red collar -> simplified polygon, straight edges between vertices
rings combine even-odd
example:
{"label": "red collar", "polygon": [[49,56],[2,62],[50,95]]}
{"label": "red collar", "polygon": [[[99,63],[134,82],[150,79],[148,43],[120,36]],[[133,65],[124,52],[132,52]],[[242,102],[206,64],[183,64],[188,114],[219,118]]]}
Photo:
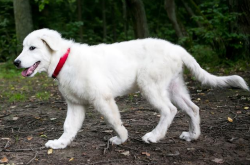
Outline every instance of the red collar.
{"label": "red collar", "polygon": [[70,52],[70,48],[68,48],[67,52],[61,57],[55,69],[53,74],[52,75],[52,76],[55,80],[56,78],[60,72],[66,61]]}

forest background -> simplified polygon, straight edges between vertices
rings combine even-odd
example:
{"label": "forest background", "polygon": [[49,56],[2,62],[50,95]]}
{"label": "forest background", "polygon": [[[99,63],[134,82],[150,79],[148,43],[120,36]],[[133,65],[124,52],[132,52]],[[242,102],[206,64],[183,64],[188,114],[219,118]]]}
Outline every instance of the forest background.
{"label": "forest background", "polygon": [[125,41],[140,38],[145,38],[149,37],[165,39],[171,42],[182,45],[195,57],[202,66],[209,70],[213,71],[214,66],[233,67],[237,66],[241,70],[245,70],[249,65],[249,61],[250,55],[249,51],[250,31],[250,0],[93,0],[89,1],[85,0],[0,0],[0,63],[5,63],[2,68],[8,69],[13,60],[20,52],[22,48],[22,41],[27,34],[36,29],[45,28],[49,28],[59,31],[63,37],[91,45],[102,43],[111,43]]}

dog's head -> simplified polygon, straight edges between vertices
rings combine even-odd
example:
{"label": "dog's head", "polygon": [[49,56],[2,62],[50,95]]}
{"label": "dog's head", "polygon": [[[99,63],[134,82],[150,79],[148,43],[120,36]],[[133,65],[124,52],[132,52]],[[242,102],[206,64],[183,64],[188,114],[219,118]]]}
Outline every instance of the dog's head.
{"label": "dog's head", "polygon": [[49,63],[50,65],[51,58],[54,53],[59,50],[59,43],[61,39],[61,35],[57,32],[53,30],[45,29],[40,29],[42,30],[37,30],[32,32],[24,39],[23,44],[23,49],[20,55],[15,59],[14,64],[19,68],[25,68],[25,70],[21,72],[24,77],[33,77],[37,72],[48,71]]}

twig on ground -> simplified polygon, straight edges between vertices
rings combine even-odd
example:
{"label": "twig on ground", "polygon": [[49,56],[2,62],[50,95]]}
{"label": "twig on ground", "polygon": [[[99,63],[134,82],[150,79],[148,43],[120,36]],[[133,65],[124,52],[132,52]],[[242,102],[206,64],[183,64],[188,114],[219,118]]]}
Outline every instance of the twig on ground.
{"label": "twig on ground", "polygon": [[8,140],[5,145],[4,149],[6,149],[9,145],[10,140]]}
{"label": "twig on ground", "polygon": [[35,148],[31,149],[33,148],[27,149],[3,149],[2,152],[19,152],[32,151],[37,151],[45,149],[47,147],[42,147],[38,148]]}
{"label": "twig on ground", "polygon": [[9,114],[3,115],[0,116],[0,118],[3,118],[12,114],[10,112]]}
{"label": "twig on ground", "polygon": [[90,163],[92,165],[98,164],[102,164],[114,162],[118,161],[116,162],[121,162],[126,160],[128,159],[115,159],[113,160],[101,161]]}
{"label": "twig on ground", "polygon": [[107,146],[108,147],[104,148],[104,150],[103,154],[105,155],[107,149],[108,150],[109,149],[110,141],[108,139]]}
{"label": "twig on ground", "polygon": [[36,151],[35,155],[30,161],[26,163],[27,165],[31,163],[36,157],[38,153],[37,151]]}

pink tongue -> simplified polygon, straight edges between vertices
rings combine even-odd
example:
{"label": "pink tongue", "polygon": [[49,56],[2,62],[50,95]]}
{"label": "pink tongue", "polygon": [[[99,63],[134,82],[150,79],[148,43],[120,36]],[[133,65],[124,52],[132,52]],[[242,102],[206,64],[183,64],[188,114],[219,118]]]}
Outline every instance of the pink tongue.
{"label": "pink tongue", "polygon": [[22,76],[26,77],[31,75],[34,71],[36,68],[36,66],[32,65],[34,66],[30,66],[32,67],[26,69],[23,71],[22,72]]}

